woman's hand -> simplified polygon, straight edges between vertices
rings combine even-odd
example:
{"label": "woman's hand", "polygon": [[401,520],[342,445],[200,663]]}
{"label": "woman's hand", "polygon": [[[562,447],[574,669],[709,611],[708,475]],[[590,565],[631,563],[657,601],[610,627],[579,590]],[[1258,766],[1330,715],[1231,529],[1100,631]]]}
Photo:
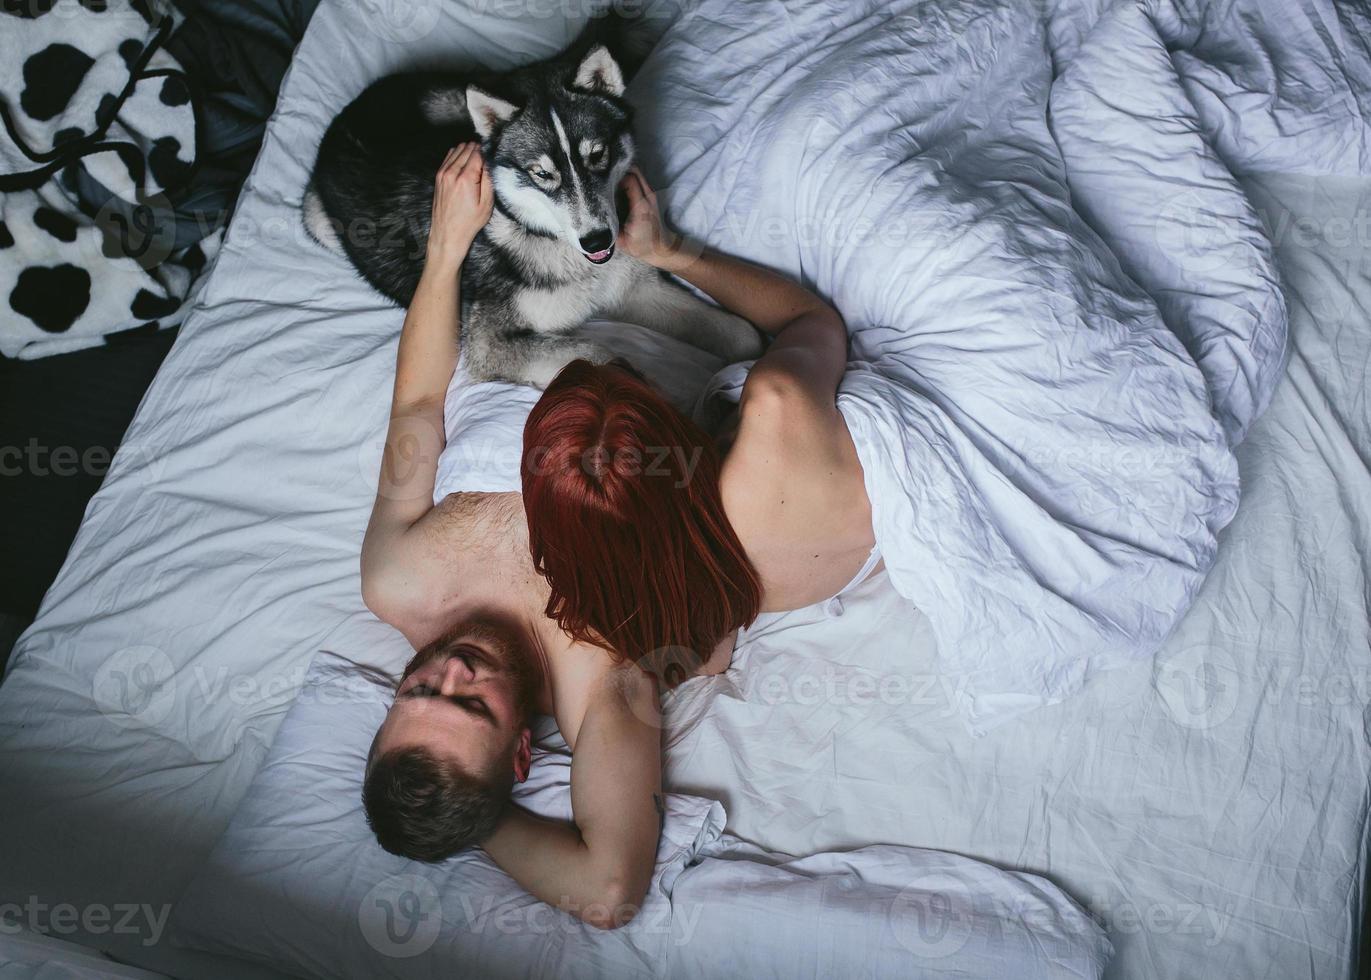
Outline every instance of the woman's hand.
{"label": "woman's hand", "polygon": [[683,255],[683,238],[663,225],[655,194],[639,170],[634,166],[625,176],[621,184],[627,196],[629,208],[628,216],[619,234],[619,246],[630,255],[657,268],[666,269],[678,264]]}
{"label": "woman's hand", "polygon": [[465,143],[449,150],[436,178],[430,231],[428,240],[426,266],[438,265],[445,269],[455,269],[465,260],[472,242],[489,220],[493,206],[493,189],[478,143]]}

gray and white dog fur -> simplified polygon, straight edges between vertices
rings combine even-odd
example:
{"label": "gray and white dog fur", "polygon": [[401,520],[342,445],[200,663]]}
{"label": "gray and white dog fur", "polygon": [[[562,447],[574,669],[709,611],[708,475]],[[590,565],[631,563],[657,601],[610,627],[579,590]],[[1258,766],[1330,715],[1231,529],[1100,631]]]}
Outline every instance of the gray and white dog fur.
{"label": "gray and white dog fur", "polygon": [[411,301],[422,269],[431,213],[434,176],[448,147],[478,138],[492,178],[495,200],[493,216],[472,246],[462,273],[462,344],[467,373],[475,380],[501,380],[543,387],[570,361],[580,358],[603,364],[614,353],[571,332],[593,317],[637,323],[734,362],[760,354],[760,334],[744,320],[699,299],[653,268],[613,249],[621,226],[615,193],[636,152],[621,67],[605,45],[588,33],[560,55],[504,74],[477,76],[419,73],[389,76],[372,85],[339,115],[324,137],[303,206],[305,225],[318,242],[346,255],[369,283],[404,307]]}

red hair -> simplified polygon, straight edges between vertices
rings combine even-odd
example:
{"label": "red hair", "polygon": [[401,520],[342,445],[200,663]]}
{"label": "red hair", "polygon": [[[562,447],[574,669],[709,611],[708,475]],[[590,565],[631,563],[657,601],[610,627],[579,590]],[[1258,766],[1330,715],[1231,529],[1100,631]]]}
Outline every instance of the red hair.
{"label": "red hair", "polygon": [[613,655],[649,667],[674,660],[692,674],[726,635],[754,620],[761,604],[761,583],[724,511],[719,482],[720,456],[710,437],[625,366],[599,366],[580,359],[564,368],[543,393],[525,424],[522,486],[532,560],[552,589],[546,611],[572,638],[607,648]]}

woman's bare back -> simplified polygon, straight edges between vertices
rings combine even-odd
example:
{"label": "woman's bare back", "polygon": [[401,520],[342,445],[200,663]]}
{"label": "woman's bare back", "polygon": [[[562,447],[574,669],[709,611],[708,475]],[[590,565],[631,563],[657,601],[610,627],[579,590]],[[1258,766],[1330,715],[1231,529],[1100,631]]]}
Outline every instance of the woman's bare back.
{"label": "woman's bare back", "polygon": [[763,583],[762,611],[779,611],[799,608],[832,597],[850,583],[870,557],[875,541],[862,468],[851,436],[835,402],[818,399],[785,379],[751,378],[743,394],[737,433],[724,461],[720,482],[725,510]]}

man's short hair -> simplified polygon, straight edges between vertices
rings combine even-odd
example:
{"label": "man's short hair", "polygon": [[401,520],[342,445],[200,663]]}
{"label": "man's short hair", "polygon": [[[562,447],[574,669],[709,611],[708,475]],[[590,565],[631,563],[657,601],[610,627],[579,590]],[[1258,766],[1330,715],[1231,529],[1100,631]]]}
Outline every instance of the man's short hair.
{"label": "man's short hair", "polygon": [[384,849],[400,856],[427,862],[438,862],[469,846],[480,844],[493,834],[509,798],[514,779],[511,765],[495,777],[479,778],[419,746],[393,750],[372,760],[368,767],[363,787],[363,803],[369,825]]}

